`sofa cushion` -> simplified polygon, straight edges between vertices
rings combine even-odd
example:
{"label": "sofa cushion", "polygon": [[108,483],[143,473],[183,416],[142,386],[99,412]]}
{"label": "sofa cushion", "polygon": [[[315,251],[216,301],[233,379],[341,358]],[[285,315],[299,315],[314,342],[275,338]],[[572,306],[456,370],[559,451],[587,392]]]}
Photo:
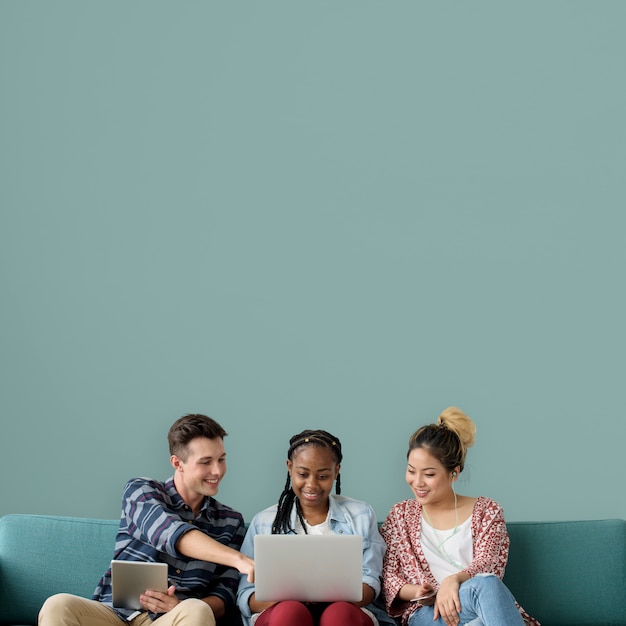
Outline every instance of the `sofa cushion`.
{"label": "sofa cushion", "polygon": [[90,598],[99,579],[108,567],[112,557],[118,522],[114,520],[83,519],[67,517],[30,515],[4,515],[0,520],[0,594],[1,622],[7,624],[36,624],[39,609],[47,597],[58,592],[66,592]]}
{"label": "sofa cushion", "polygon": [[550,626],[613,626],[626,624],[626,520],[609,520],[558,522],[519,522],[507,524],[511,545],[504,581],[522,606],[541,623]]}
{"label": "sofa cushion", "polygon": [[[510,556],[504,580],[524,608],[545,626],[626,626],[626,521],[621,520],[562,522],[517,522],[507,524],[511,540]],[[40,607],[48,596],[64,591],[90,598],[101,575],[108,567],[112,556],[118,521],[20,514],[0,517],[0,625],[35,625]],[[233,612],[234,623],[240,624],[239,613]]]}

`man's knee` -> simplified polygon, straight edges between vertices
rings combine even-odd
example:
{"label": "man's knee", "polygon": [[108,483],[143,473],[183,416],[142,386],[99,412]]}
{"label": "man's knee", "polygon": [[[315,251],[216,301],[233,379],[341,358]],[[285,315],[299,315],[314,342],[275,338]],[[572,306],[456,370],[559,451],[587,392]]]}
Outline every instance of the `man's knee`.
{"label": "man's knee", "polygon": [[216,626],[216,620],[213,611],[209,605],[201,599],[190,598],[180,602],[174,610],[178,613],[176,623],[187,626],[194,624],[200,624],[203,626]]}
{"label": "man's knee", "polygon": [[78,623],[78,620],[75,609],[77,602],[81,602],[83,599],[68,593],[58,593],[46,599],[39,612],[38,621],[39,626],[54,626],[58,624]]}
{"label": "man's knee", "polygon": [[41,608],[39,612],[43,612],[44,610],[48,610],[52,607],[59,606],[64,604],[65,600],[71,594],[64,593],[60,593],[51,596],[46,599]]}

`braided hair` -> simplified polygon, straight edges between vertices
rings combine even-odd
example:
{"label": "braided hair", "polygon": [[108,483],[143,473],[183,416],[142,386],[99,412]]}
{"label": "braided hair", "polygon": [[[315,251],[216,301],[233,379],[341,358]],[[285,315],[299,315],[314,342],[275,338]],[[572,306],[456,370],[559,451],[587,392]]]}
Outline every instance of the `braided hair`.
{"label": "braided hair", "polygon": [[[300,503],[291,486],[290,474],[288,471],[285,486],[279,498],[276,516],[272,525],[272,534],[286,534],[296,532],[290,525],[291,512],[295,503],[296,513],[302,527],[306,533],[306,527]],[[340,440],[324,430],[305,430],[290,439],[290,446],[286,457],[291,460],[297,450],[305,446],[314,446],[328,448],[332,453],[338,465],[343,460]],[[337,475],[335,486],[335,492],[340,495],[341,489],[340,475]]]}

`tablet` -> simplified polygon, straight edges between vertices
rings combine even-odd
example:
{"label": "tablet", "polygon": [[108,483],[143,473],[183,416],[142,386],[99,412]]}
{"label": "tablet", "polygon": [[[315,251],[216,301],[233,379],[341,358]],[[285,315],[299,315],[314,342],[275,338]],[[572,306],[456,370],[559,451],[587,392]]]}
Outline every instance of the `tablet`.
{"label": "tablet", "polygon": [[119,608],[143,610],[138,597],[147,590],[166,592],[168,588],[168,564],[160,563],[118,560],[111,560],[112,597],[113,606]]}

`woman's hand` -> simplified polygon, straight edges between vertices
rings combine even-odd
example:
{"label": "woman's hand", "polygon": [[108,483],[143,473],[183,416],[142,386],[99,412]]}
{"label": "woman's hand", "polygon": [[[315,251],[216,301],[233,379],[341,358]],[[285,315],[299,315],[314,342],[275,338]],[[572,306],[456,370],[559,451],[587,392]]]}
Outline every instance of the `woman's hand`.
{"label": "woman's hand", "polygon": [[419,595],[411,600],[417,602],[420,604],[425,606],[429,606],[434,605],[436,599],[437,591],[430,586],[428,584],[421,586],[422,590]]}
{"label": "woman's hand", "polygon": [[175,588],[172,584],[165,593],[151,590],[148,590],[140,596],[140,601],[143,607],[148,611],[159,614],[168,612],[174,608],[179,602],[178,598],[175,595]]}
{"label": "woman's hand", "polygon": [[248,604],[252,613],[260,613],[264,610],[272,606],[278,602],[272,601],[257,601],[254,591],[249,598]]}
{"label": "woman's hand", "polygon": [[353,602],[354,606],[362,607],[366,606],[374,601],[376,595],[374,589],[367,584],[362,582],[362,597],[361,601],[357,602]]}
{"label": "woman's hand", "polygon": [[434,605],[434,619],[436,620],[441,616],[447,626],[456,626],[460,623],[459,616],[461,609],[459,594],[459,589],[461,582],[457,577],[453,575],[444,579],[437,594]]}
{"label": "woman's hand", "polygon": [[397,597],[400,600],[405,601],[417,601],[423,605],[429,605],[433,604],[435,596],[435,590],[429,583],[419,584],[406,583],[400,590]]}

